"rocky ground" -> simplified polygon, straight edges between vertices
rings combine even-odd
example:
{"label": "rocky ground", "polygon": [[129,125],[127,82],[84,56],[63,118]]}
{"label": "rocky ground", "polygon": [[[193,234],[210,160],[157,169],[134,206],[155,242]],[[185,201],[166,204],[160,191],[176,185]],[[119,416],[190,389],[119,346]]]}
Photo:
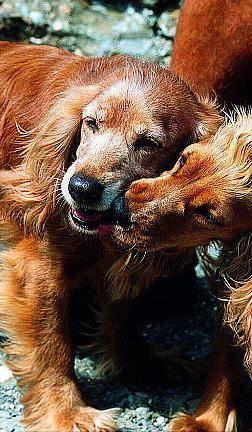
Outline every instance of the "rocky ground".
{"label": "rocky ground", "polygon": [[[0,40],[24,41],[36,44],[50,44],[65,48],[77,54],[101,56],[119,53],[125,53],[157,61],[161,64],[168,65],[180,6],[179,1],[145,0],[129,3],[125,1],[117,2],[104,1],[99,2],[80,0],[45,1],[39,0],[9,0],[0,2]],[[87,357],[81,359],[79,355],[76,359],[76,370],[78,378],[93,404],[99,408],[120,407],[122,411],[118,419],[118,424],[121,432],[155,432],[164,431],[164,426],[176,411],[192,411],[200,395],[200,388],[186,386],[163,388],[155,387],[142,389],[128,386],[118,381],[113,381],[102,375],[95,359]],[[167,312],[162,314],[162,319],[157,319],[158,314],[148,319],[148,313],[145,314],[142,330],[146,338],[163,345],[168,349],[181,344],[185,347],[185,355],[196,361],[208,352],[214,323],[215,301],[207,288],[202,273],[198,273],[198,282],[197,291],[190,296],[186,291],[170,302],[167,295]],[[1,367],[4,363],[4,355],[0,354],[0,432],[21,432],[20,417],[22,411],[15,379],[8,375],[8,371]],[[244,401],[251,399],[249,395],[249,386],[245,385],[241,392],[242,411],[245,419],[252,424],[249,408]],[[184,310],[178,314],[178,305]],[[166,309],[166,302],[162,308]]]}
{"label": "rocky ground", "polygon": [[16,41],[20,40],[37,44],[50,44],[65,48],[78,54],[101,56],[119,53],[125,53],[153,60],[168,64],[179,10],[177,1],[166,1],[145,0],[129,3],[125,1],[113,2],[107,1],[99,2],[80,0],[49,1],[35,0],[10,0],[0,2],[0,39]]}
{"label": "rocky ground", "polygon": [[[119,415],[118,424],[121,432],[159,432],[164,431],[164,426],[175,412],[192,410],[195,406],[200,393],[200,388],[181,385],[177,387],[163,388],[156,387],[152,388],[147,386],[143,388],[129,386],[121,382],[114,381],[102,374],[94,358],[78,356],[76,360],[76,372],[83,388],[94,405],[102,409],[113,407],[121,407],[123,412]],[[160,322],[155,319],[151,322],[145,322],[143,326],[143,333],[146,338],[170,349],[180,345],[185,349],[185,356],[196,361],[208,352],[214,320],[215,300],[206,288],[205,280],[199,277],[197,291],[195,297],[195,303],[188,304],[187,309],[183,314],[171,313],[169,318],[163,318]],[[19,432],[23,430],[19,425],[19,421],[22,410],[19,400],[19,394],[15,379],[11,377],[0,385],[0,426],[4,432]],[[4,363],[4,356],[0,356],[0,364]],[[167,304],[167,308],[171,308],[171,304]]]}

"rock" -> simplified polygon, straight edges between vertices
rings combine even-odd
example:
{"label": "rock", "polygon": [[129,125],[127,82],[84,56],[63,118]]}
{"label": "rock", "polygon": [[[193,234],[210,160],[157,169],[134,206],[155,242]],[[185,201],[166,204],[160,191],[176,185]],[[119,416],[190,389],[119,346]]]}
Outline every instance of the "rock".
{"label": "rock", "polygon": [[164,425],[166,423],[166,419],[164,417],[161,416],[157,417],[157,418],[155,422],[157,425]]}
{"label": "rock", "polygon": [[159,30],[158,32],[161,36],[165,36],[167,38],[172,39],[175,37],[177,20],[174,18],[170,12],[163,12],[160,16],[158,20],[157,25]]}
{"label": "rock", "polygon": [[69,31],[69,26],[68,22],[58,19],[54,21],[51,26],[53,30],[53,31],[58,32],[65,32]]}
{"label": "rock", "polygon": [[6,382],[12,378],[13,378],[12,372],[10,370],[7,366],[3,365],[4,366],[0,366],[0,383],[2,384]]}
{"label": "rock", "polygon": [[144,6],[152,8],[157,6],[159,2],[158,0],[142,0],[142,2]]}
{"label": "rock", "polygon": [[[33,24],[38,25],[40,25],[44,23],[44,18],[42,13],[37,11],[32,11],[28,13],[29,18],[30,18],[33,23]],[[23,14],[26,15],[26,12]]]}

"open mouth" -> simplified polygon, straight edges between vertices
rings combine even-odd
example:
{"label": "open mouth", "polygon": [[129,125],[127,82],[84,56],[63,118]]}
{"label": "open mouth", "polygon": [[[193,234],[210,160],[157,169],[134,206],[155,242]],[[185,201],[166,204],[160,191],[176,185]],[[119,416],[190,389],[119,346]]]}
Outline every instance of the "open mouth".
{"label": "open mouth", "polygon": [[97,230],[99,233],[103,234],[108,233],[112,233],[114,229],[113,215],[111,210],[100,212],[92,210],[88,210],[72,208],[70,213],[73,223],[84,230],[93,231]]}
{"label": "open mouth", "polygon": [[131,224],[131,217],[124,199],[124,196],[118,196],[114,201],[109,209],[104,211],[99,211],[87,209],[79,208],[71,208],[70,212],[70,216],[73,222],[77,227],[87,231],[96,231],[100,234],[108,234],[114,232],[115,225],[119,225],[124,228],[129,228]]}

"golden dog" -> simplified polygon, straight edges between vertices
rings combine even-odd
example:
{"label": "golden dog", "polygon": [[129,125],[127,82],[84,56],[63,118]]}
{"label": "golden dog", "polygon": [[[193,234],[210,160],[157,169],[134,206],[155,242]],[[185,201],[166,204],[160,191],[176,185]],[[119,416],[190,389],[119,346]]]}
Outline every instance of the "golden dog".
{"label": "golden dog", "polygon": [[[220,128],[213,138],[188,146],[183,152],[172,170],[163,173],[160,177],[152,179],[141,179],[133,183],[125,195],[132,215],[132,226],[127,230],[118,227],[116,231],[118,242],[141,251],[155,251],[168,250],[172,253],[177,253],[195,246],[206,245],[215,240],[222,242],[222,253],[217,263],[212,263],[213,267],[220,265],[222,285],[219,289],[219,296],[228,300],[224,304],[225,320],[235,332],[238,342],[246,348],[245,363],[252,376],[252,330],[251,326],[252,308],[252,263],[251,259],[252,221],[252,115],[238,114],[236,121],[231,121]],[[168,430],[172,432],[231,432],[236,430],[236,416],[234,408],[234,394],[238,384],[240,373],[236,358],[236,351],[232,343],[233,336],[227,326],[223,327],[221,318],[216,332],[212,362],[203,399],[194,416],[180,415],[170,423]]]}
{"label": "golden dog", "polygon": [[184,265],[191,255],[190,248],[175,258],[160,254],[134,257],[132,253],[124,249],[119,250],[113,238],[114,223],[124,212],[120,199],[121,194],[133,180],[156,175],[176,159],[179,151],[193,139],[208,138],[222,121],[213,104],[201,100],[174,74],[154,64],[140,62],[130,57],[122,56],[101,59],[75,56],[66,51],[48,46],[29,46],[20,44],[0,43],[0,71],[1,87],[0,204],[1,221],[8,246],[3,258],[3,269],[1,273],[1,325],[10,337],[10,343],[6,350],[10,356],[9,364],[25,391],[22,401],[24,405],[24,422],[28,431],[65,431],[114,431],[113,412],[92,409],[81,395],[74,372],[74,354],[70,336],[69,319],[70,292],[77,286],[86,291],[91,290],[101,310],[101,326],[95,347],[104,352],[104,361],[112,372],[149,376],[160,369],[156,365],[153,353],[138,334],[130,309],[130,299],[135,297],[160,274],[174,272]]}

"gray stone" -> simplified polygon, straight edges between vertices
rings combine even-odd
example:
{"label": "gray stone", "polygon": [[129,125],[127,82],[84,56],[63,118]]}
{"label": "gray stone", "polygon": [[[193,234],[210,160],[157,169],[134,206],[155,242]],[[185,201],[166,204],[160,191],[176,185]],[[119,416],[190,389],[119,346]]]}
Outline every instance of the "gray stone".
{"label": "gray stone", "polygon": [[43,14],[37,11],[30,11],[28,15],[32,22],[36,25],[41,25],[44,21],[44,19]]}
{"label": "gray stone", "polygon": [[[161,27],[158,35],[154,34],[154,28],[157,23],[157,17],[148,6],[139,11],[135,10],[131,5],[124,10],[112,9],[100,4],[93,4],[89,5],[83,1],[82,2],[66,0],[59,2],[55,0],[44,2],[37,0],[8,0],[0,9],[0,13],[13,17],[20,16],[27,24],[27,37],[25,37],[25,23],[24,27],[24,39],[36,44],[43,43],[63,47],[71,51],[88,55],[101,56],[122,53],[157,61],[166,65],[171,51],[171,41],[167,41],[166,34],[163,38]],[[40,27],[47,25],[47,33],[41,36]],[[30,34],[29,21],[34,26],[32,35]],[[160,25],[165,28],[164,19]]]}
{"label": "gray stone", "polygon": [[162,36],[162,35],[167,37],[170,38],[174,38],[176,30],[176,21],[177,21],[174,17],[170,12],[163,12],[160,16],[157,23],[159,30],[160,35]]}

